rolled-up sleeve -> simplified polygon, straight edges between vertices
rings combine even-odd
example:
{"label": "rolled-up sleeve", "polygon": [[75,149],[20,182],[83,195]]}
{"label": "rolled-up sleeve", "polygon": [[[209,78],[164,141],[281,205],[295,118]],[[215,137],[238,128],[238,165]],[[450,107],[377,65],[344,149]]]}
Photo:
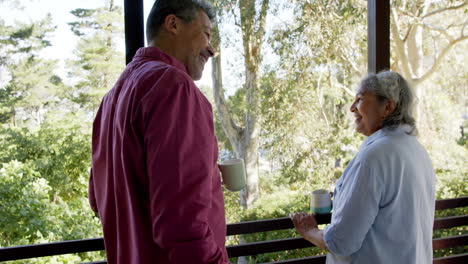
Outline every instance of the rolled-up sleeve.
{"label": "rolled-up sleeve", "polygon": [[212,121],[212,114],[204,108],[192,87],[188,84],[183,82],[171,87],[167,87],[149,96],[154,96],[152,106],[145,114],[146,131],[144,141],[147,155],[146,161],[149,178],[150,210],[151,211],[153,239],[161,248],[167,250],[171,263],[226,263],[223,256],[223,250],[216,242],[208,221],[212,199],[212,191],[213,177],[216,167],[216,159],[213,146],[216,142],[214,132],[208,123]]}
{"label": "rolled-up sleeve", "polygon": [[378,213],[383,187],[383,181],[381,175],[375,170],[362,163],[357,163],[349,172],[347,176],[352,178],[350,186],[346,186],[346,191],[342,195],[346,196],[342,201],[339,206],[334,208],[332,224],[328,225],[324,231],[324,240],[329,250],[333,253],[340,256],[349,256],[361,248],[361,246],[367,234],[371,228]]}

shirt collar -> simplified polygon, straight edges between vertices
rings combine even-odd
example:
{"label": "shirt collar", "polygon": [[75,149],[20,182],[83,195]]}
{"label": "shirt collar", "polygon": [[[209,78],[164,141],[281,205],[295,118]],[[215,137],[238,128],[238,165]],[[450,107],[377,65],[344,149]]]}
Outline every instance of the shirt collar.
{"label": "shirt collar", "polygon": [[390,128],[386,127],[382,128],[375,132],[366,139],[364,141],[361,146],[361,148],[365,147],[371,144],[376,140],[383,137],[393,135],[398,135],[407,134],[411,131],[411,127],[406,124],[402,124],[404,125],[400,125],[395,128]]}
{"label": "shirt collar", "polygon": [[188,74],[188,73],[184,64],[174,57],[164,52],[157,47],[151,46],[152,47],[147,47],[139,48],[136,53],[133,59],[133,60],[137,60],[146,59],[163,61],[164,62],[179,69]]}

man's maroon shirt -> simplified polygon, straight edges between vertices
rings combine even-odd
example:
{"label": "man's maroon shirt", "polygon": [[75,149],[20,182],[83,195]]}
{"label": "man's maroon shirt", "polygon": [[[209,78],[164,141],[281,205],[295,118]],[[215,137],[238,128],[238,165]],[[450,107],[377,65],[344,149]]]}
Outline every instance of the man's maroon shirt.
{"label": "man's maroon shirt", "polygon": [[180,263],[228,263],[225,247],[226,230],[223,197],[217,162],[218,153],[217,142],[214,132],[212,108],[209,102],[196,86],[182,63],[154,47],[140,48],[133,60],[127,67],[114,87],[103,99],[93,125],[92,148],[92,167],[89,189],[89,200],[93,210],[97,211],[102,222],[108,264]]}

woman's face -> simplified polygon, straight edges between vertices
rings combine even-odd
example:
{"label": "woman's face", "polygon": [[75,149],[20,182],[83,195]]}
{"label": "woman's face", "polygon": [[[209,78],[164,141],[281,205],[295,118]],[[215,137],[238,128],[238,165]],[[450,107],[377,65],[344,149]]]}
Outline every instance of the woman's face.
{"label": "woman's face", "polygon": [[386,104],[379,102],[377,98],[374,93],[366,91],[361,88],[356,95],[355,100],[351,106],[350,111],[354,113],[355,119],[356,131],[367,136],[369,136],[381,128],[382,122],[386,113]]}

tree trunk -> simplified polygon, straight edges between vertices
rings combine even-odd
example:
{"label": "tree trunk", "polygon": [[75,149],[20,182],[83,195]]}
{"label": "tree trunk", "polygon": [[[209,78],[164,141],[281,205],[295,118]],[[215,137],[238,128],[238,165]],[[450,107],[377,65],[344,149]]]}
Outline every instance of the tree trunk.
{"label": "tree trunk", "polygon": [[[408,65],[411,70],[411,76],[407,76],[407,79],[411,82],[412,79],[418,79],[422,77],[423,71],[423,60],[424,56],[423,51],[423,31],[422,27],[418,26],[414,26],[410,32],[407,39],[406,44],[406,52],[408,59]],[[424,89],[419,89],[417,83],[411,83],[417,98],[417,102],[415,110],[415,116],[418,128],[424,123],[422,111],[424,100]]]}
{"label": "tree trunk", "polygon": [[[440,6],[435,10],[428,11],[434,3],[428,0],[409,2],[400,9],[396,7],[392,7],[392,18],[391,29],[393,39],[392,44],[395,51],[398,70],[410,83],[415,91],[417,102],[415,112],[416,121],[419,127],[423,127],[430,124],[425,116],[423,111],[424,105],[425,90],[421,84],[434,74],[452,48],[458,43],[467,39],[468,37],[464,32],[466,22],[459,25],[448,25],[450,26],[433,25],[425,19],[435,15],[465,8],[466,3],[451,6],[448,2],[445,6]],[[424,65],[424,56],[423,37],[424,31],[435,32],[439,34],[437,42],[441,44],[439,48],[440,52],[434,56],[434,62],[429,65]],[[406,18],[411,17],[413,23],[407,24]],[[458,27],[459,30],[450,30],[450,27]],[[425,113],[426,115],[431,113]]]}
{"label": "tree trunk", "polygon": [[[221,52],[219,48],[214,45],[215,41],[213,41],[213,47],[218,50],[217,55],[212,60],[212,75],[215,105],[224,131],[230,142],[233,147],[236,157],[244,159],[246,167],[247,181],[247,186],[240,193],[241,204],[244,208],[248,208],[256,199],[258,195],[258,159],[259,137],[258,111],[258,90],[257,86],[250,83],[250,85],[246,84],[247,89],[246,98],[248,104],[257,104],[257,105],[250,105],[245,114],[245,124],[243,128],[236,125],[227,107],[224,95],[224,91],[222,83],[221,58]],[[257,97],[257,99],[252,98]]]}
{"label": "tree trunk", "polygon": [[218,26],[216,20],[213,24],[212,37],[212,45],[218,51],[216,56],[212,59],[212,76],[215,102],[223,129],[229,139],[237,157],[244,159],[246,167],[247,181],[247,186],[240,193],[241,205],[246,209],[252,205],[258,197],[259,189],[258,185],[259,179],[258,166],[259,154],[258,156],[259,144],[260,119],[259,115],[260,103],[258,76],[259,66],[261,62],[261,48],[265,31],[265,20],[268,8],[269,0],[263,0],[257,12],[254,0],[242,0],[238,2],[240,13],[240,25],[244,50],[245,82],[243,86],[246,90],[245,100],[247,108],[246,107],[243,123],[239,125],[235,124],[227,107],[222,83],[221,62],[220,39]]}
{"label": "tree trunk", "polygon": [[259,180],[258,169],[259,133],[259,97],[259,93],[257,77],[259,65],[259,60],[258,56],[254,57],[249,49],[252,45],[251,41],[250,37],[244,37],[245,57],[245,82],[244,86],[246,90],[246,99],[245,126],[243,136],[241,140],[240,149],[236,150],[238,155],[245,160],[247,176],[247,186],[241,192],[241,204],[244,208],[248,208],[258,197],[258,182]]}
{"label": "tree trunk", "polygon": [[[236,157],[244,159],[246,168],[247,185],[240,193],[240,203],[245,210],[254,203],[258,195],[258,180],[259,176],[258,171],[259,128],[258,121],[258,87],[256,83],[257,77],[257,72],[246,71],[246,99],[248,107],[245,113],[244,127],[242,128],[236,125],[227,107],[224,95],[224,91],[222,81],[221,54],[219,33],[218,24],[214,22],[212,33],[212,46],[217,52],[216,56],[212,58],[212,69],[213,93],[216,107],[224,131],[233,147]],[[244,257],[239,257],[237,264],[246,264],[248,260]],[[246,243],[244,237],[240,236],[240,244]]]}

